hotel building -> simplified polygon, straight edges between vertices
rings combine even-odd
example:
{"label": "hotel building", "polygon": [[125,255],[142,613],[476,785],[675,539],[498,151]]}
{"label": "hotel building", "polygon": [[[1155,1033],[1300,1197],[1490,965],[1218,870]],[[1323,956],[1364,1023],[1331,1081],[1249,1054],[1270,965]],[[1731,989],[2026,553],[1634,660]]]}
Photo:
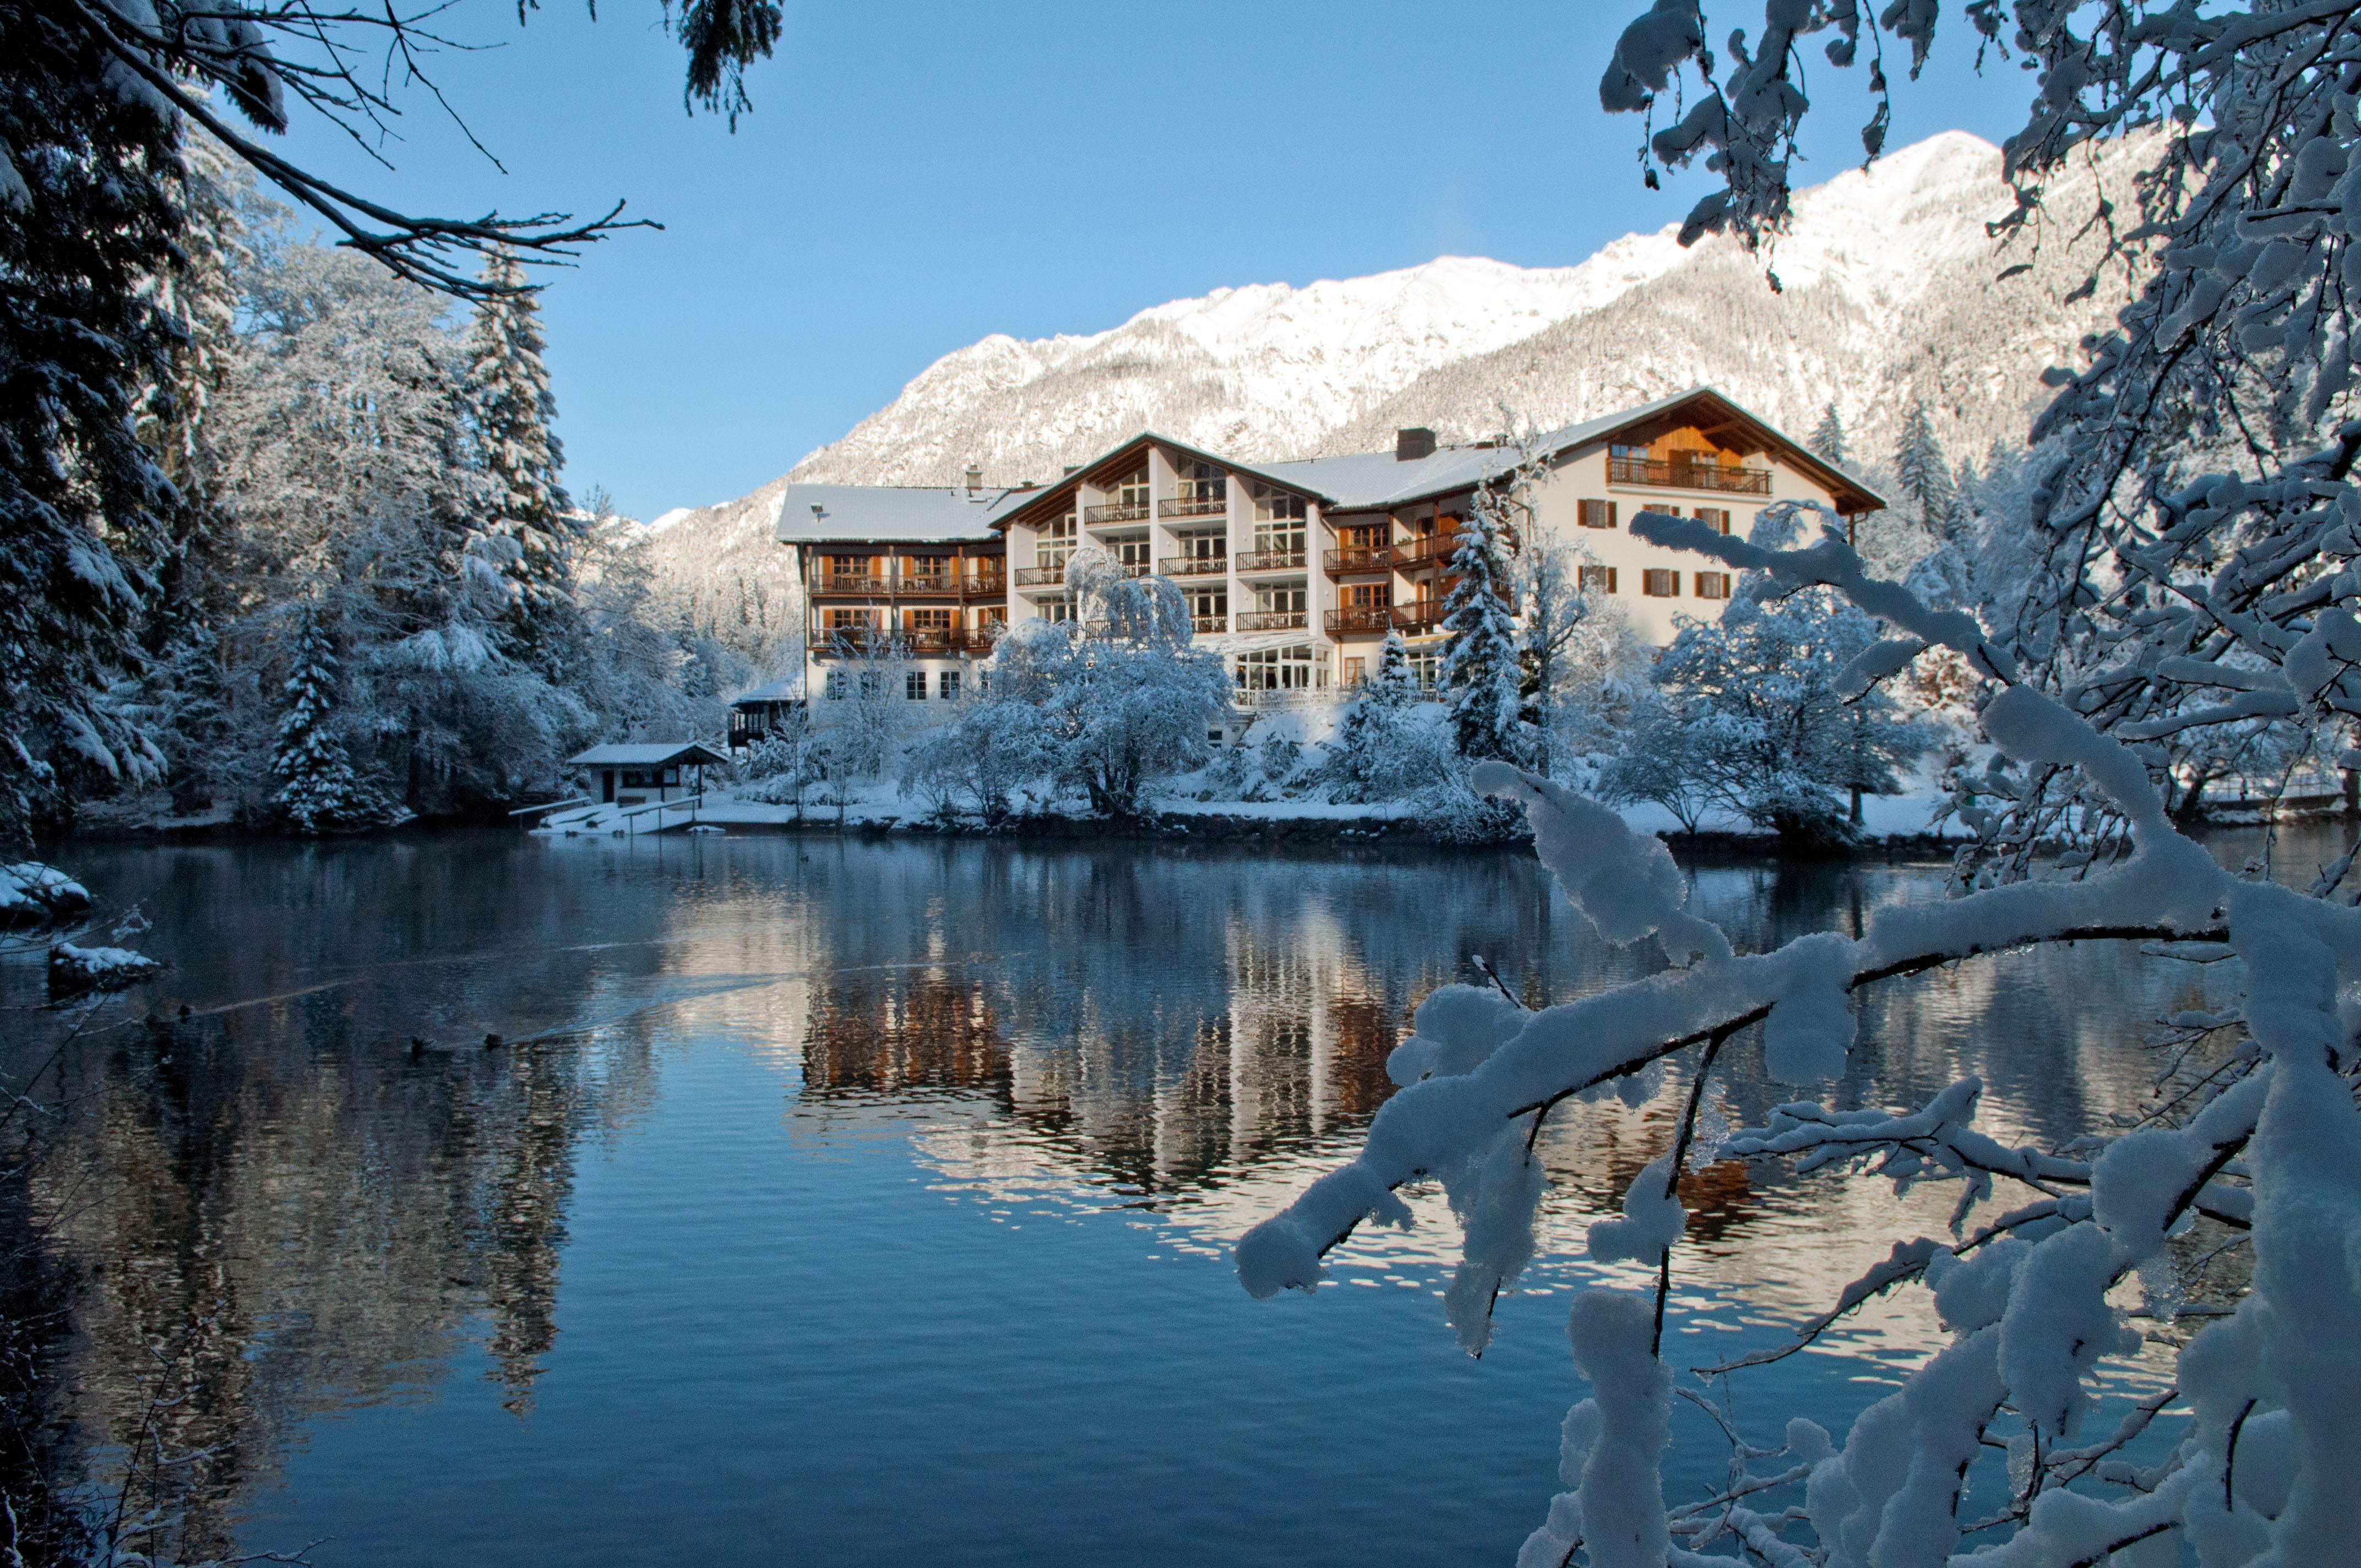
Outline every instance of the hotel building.
{"label": "hotel building", "polygon": [[[1233,672],[1240,706],[1253,707],[1345,691],[1374,673],[1385,635],[1400,631],[1422,676],[1431,682],[1440,653],[1451,557],[1479,488],[1507,480],[1521,454],[1498,443],[1443,446],[1425,430],[1401,430],[1393,450],[1279,463],[1245,463],[1148,432],[1045,484],[990,490],[972,466],[964,487],[787,486],[775,536],[796,550],[807,615],[807,683],[817,723],[856,680],[895,680],[905,699],[936,704],[971,690],[975,668],[1006,621],[1075,617],[1064,568],[1075,548],[1095,543],[1134,575],[1168,577],[1188,602],[1199,644],[1219,652]],[[1640,510],[1680,512],[1744,537],[1761,509],[1781,501],[1815,502],[1848,518],[1885,504],[1854,479],[1713,390],[1703,388],[1545,434],[1535,448],[1542,465],[1528,496],[1538,532],[1581,548],[1583,587],[1624,604],[1639,634],[1660,646],[1674,637],[1676,616],[1718,617],[1732,576],[1698,557],[1646,544],[1627,531]],[[889,677],[857,656],[858,649],[897,641],[904,653]]]}

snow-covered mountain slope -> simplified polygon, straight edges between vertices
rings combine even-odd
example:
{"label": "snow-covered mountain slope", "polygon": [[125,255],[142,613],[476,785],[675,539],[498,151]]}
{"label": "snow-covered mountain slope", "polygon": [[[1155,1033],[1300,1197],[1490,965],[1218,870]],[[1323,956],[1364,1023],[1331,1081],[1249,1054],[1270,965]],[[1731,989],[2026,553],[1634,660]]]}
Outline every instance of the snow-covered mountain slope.
{"label": "snow-covered mountain slope", "polygon": [[1962,133],[1943,133],[1797,194],[1795,228],[1763,258],[1718,236],[1682,251],[1674,226],[1619,239],[1576,267],[1529,270],[1482,258],[1447,258],[1400,271],[1306,286],[1251,285],[1149,308],[1110,332],[1027,342],[997,334],[937,360],[884,409],[752,496],[675,517],[653,541],[664,576],[695,582],[704,598],[751,574],[774,580],[787,566],[768,541],[785,480],[953,484],[972,461],[995,484],[1046,478],[1146,427],[1251,460],[1383,448],[1398,425],[1430,424],[1448,439],[1494,433],[1504,417],[1554,426],[1708,382],[1800,435],[1834,400],[1861,455],[1882,456],[1912,398],[1926,397],[1952,454],[1980,457],[1992,440],[2021,440],[2043,367],[2075,356],[2081,336],[2110,321],[2128,285],[2121,272],[2089,297],[2067,302],[2104,242],[2103,225],[2085,225],[2102,181],[2124,211],[2131,158],[2121,152],[2054,185],[2039,243],[1997,251],[1984,226],[2011,207],[1995,148]]}

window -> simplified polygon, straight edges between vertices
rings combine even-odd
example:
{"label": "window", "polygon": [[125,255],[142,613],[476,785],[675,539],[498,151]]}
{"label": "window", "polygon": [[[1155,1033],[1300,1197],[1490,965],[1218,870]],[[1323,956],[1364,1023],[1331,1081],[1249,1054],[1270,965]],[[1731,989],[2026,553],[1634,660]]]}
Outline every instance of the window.
{"label": "window", "polygon": [[1642,594],[1648,597],[1664,598],[1675,598],[1679,596],[1679,572],[1668,569],[1651,569],[1642,571]]}
{"label": "window", "polygon": [[1145,466],[1115,481],[1108,487],[1109,502],[1126,509],[1138,508],[1144,512],[1148,499],[1148,477]]}
{"label": "window", "polygon": [[1007,618],[1006,606],[986,606],[978,608],[976,611],[976,629],[980,631],[987,631],[1005,624]]}
{"label": "window", "polygon": [[1707,600],[1726,600],[1730,596],[1730,577],[1725,572],[1701,572],[1694,574],[1695,598]]}
{"label": "window", "polygon": [[864,578],[868,574],[870,563],[868,557],[848,554],[830,554],[826,559],[826,576],[833,579]]}
{"label": "window", "polygon": [[1253,650],[1237,654],[1235,675],[1238,690],[1253,691],[1309,690],[1313,685],[1312,649],[1306,643],[1280,649]]}
{"label": "window", "polygon": [[1070,510],[1061,516],[1043,521],[1038,527],[1037,544],[1037,566],[1046,570],[1063,570],[1072,551],[1076,535],[1075,513]]}
{"label": "window", "polygon": [[1256,483],[1251,487],[1255,506],[1255,517],[1257,524],[1268,522],[1292,522],[1301,524],[1308,515],[1305,499],[1265,484]]}
{"label": "window", "polygon": [[1361,550],[1384,548],[1389,542],[1386,536],[1390,531],[1386,524],[1353,525],[1343,530],[1344,543],[1347,548]]}
{"label": "window", "polygon": [[1646,509],[1676,518],[1682,515],[1681,509],[1675,505],[1651,505]]}
{"label": "window", "polygon": [[872,624],[870,611],[859,609],[833,608],[827,611],[827,629],[831,631],[847,630],[868,627]]}
{"label": "window", "polygon": [[1186,598],[1192,621],[1193,630],[1199,632],[1219,632],[1226,630],[1227,606],[1226,590],[1218,588],[1198,588],[1187,592]]}
{"label": "window", "polygon": [[1693,515],[1698,520],[1706,522],[1726,536],[1731,532],[1730,513],[1728,509],[1719,509],[1700,507],[1694,509]]}
{"label": "window", "polygon": [[1391,606],[1391,583],[1355,584],[1345,586],[1345,605],[1356,608],[1384,608]]}
{"label": "window", "polygon": [[1199,563],[1226,563],[1226,534],[1217,532],[1202,532],[1184,536],[1180,541],[1184,559]]}
{"label": "window", "polygon": [[1618,591],[1616,568],[1609,566],[1584,565],[1579,568],[1578,587],[1584,593],[1595,592],[1613,594]]}
{"label": "window", "polygon": [[1433,652],[1411,652],[1408,662],[1421,690],[1431,692],[1439,688],[1441,656]]}
{"label": "window", "polygon": [[1597,529],[1614,529],[1618,519],[1617,503],[1608,500],[1585,499],[1578,502],[1577,521],[1580,526]]}
{"label": "window", "polygon": [[1300,615],[1306,612],[1308,597],[1306,588],[1296,587],[1257,588],[1256,593],[1256,609],[1257,613],[1295,614]]}
{"label": "window", "polygon": [[952,610],[947,609],[919,609],[907,611],[907,626],[911,631],[923,633],[948,634],[951,628]]}
{"label": "window", "polygon": [[1039,608],[1042,618],[1054,623],[1071,623],[1076,620],[1076,608],[1071,597],[1061,596],[1044,599],[1040,603]]}
{"label": "window", "polygon": [[960,671],[947,670],[940,674],[939,684],[939,694],[941,700],[953,701],[959,698],[961,686],[961,676]]}
{"label": "window", "polygon": [[1115,557],[1124,566],[1137,569],[1128,575],[1143,575],[1148,570],[1150,563],[1150,540],[1143,534],[1135,537],[1124,538],[1115,542]]}
{"label": "window", "polygon": [[1201,459],[1187,459],[1179,465],[1177,471],[1178,497],[1185,512],[1192,513],[1202,510],[1215,510],[1226,502],[1226,475],[1218,466]]}
{"label": "window", "polygon": [[1349,657],[1344,660],[1345,685],[1348,688],[1358,687],[1367,682],[1367,660],[1361,657]]}
{"label": "window", "polygon": [[915,587],[945,587],[950,581],[950,558],[945,556],[905,557],[899,564],[905,581]]}
{"label": "window", "polygon": [[824,696],[825,700],[840,700],[848,696],[848,672],[839,669],[828,671],[825,677]]}
{"label": "window", "polygon": [[861,672],[860,687],[862,696],[865,699],[873,699],[881,696],[884,688],[884,678],[882,672],[873,670]]}
{"label": "window", "polygon": [[905,694],[906,700],[921,701],[926,699],[928,684],[926,672],[919,670],[906,673]]}

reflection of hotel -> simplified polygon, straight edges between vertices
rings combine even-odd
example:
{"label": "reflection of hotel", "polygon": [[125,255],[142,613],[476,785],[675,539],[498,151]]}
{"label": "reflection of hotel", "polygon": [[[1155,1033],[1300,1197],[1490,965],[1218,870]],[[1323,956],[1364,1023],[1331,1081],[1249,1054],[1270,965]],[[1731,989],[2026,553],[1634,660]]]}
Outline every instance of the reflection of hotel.
{"label": "reflection of hotel", "polygon": [[[824,722],[827,700],[862,694],[934,704],[973,691],[974,665],[1007,621],[1075,618],[1065,565],[1078,545],[1097,544],[1134,575],[1167,577],[1186,598],[1200,642],[1219,651],[1233,671],[1242,701],[1253,704],[1347,688],[1373,673],[1383,637],[1398,630],[1431,680],[1455,540],[1480,488],[1503,484],[1520,459],[1517,450],[1494,443],[1444,447],[1424,430],[1402,430],[1392,451],[1251,466],[1144,433],[1049,484],[988,489],[973,466],[964,487],[787,486],[776,537],[796,548],[807,608],[807,688]],[[1855,481],[1710,389],[1699,389],[1554,432],[1540,440],[1545,468],[1533,488],[1535,526],[1585,549],[1584,587],[1624,603],[1643,637],[1668,642],[1678,614],[1718,616],[1731,580],[1697,557],[1644,544],[1627,532],[1641,510],[1694,515],[1742,536],[1762,507],[1778,501],[1813,501],[1850,516],[1883,504]],[[860,653],[882,646],[904,653],[887,669]]]}

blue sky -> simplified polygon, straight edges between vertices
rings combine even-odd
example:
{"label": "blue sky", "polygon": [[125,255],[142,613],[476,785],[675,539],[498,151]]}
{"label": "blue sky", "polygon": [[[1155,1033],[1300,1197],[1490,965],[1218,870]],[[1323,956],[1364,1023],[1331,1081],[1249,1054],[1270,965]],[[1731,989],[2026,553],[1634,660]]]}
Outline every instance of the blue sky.
{"label": "blue sky", "polygon": [[[421,92],[409,92],[390,174],[316,126],[298,126],[289,147],[320,170],[413,210],[595,213],[619,196],[666,228],[619,236],[555,278],[544,302],[570,486],[605,485],[632,516],[744,494],[880,406],[936,356],[995,331],[1025,337],[1104,330],[1148,305],[1227,285],[1357,276],[1464,253],[1529,266],[1571,265],[1619,235],[1674,221],[1700,188],[1694,175],[1649,192],[1635,166],[1640,121],[1598,111],[1595,86],[1617,34],[1642,0],[1547,5],[1070,4],[793,5],[776,57],[749,75],[755,108],[737,126],[682,111],[682,59],[652,0],[607,0],[595,25],[577,0],[552,0],[521,29],[505,0],[471,0],[445,22],[454,36],[495,48],[440,57],[436,81],[507,171],[489,164]],[[1950,16],[1923,80],[1897,82],[1894,147],[1955,126],[1998,141],[2022,115],[2030,82],[2011,65],[1971,72],[1972,38]],[[1817,116],[1805,183],[1858,162],[1861,71],[1818,66],[1808,78]],[[1723,5],[1714,26],[1760,28],[1759,6]]]}

